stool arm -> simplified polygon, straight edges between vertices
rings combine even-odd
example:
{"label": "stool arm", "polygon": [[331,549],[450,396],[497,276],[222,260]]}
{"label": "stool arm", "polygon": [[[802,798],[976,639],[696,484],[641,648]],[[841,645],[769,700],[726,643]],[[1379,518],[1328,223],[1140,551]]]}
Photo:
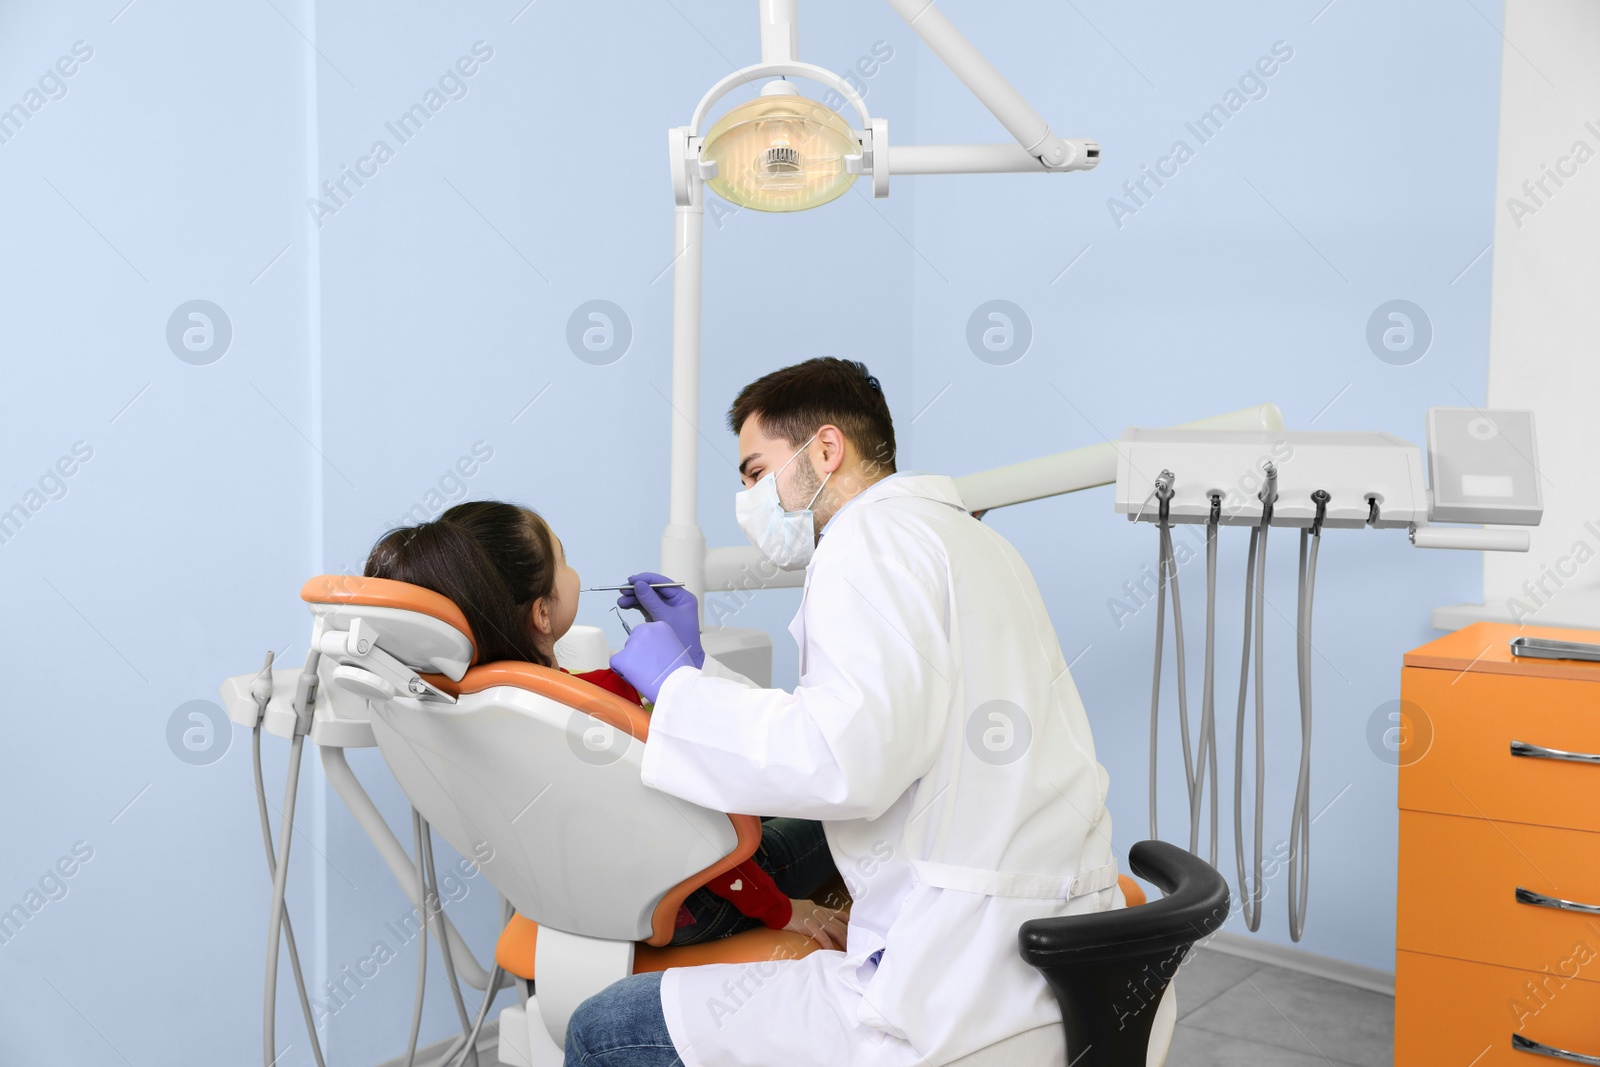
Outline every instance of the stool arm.
{"label": "stool arm", "polygon": [[1169,950],[1188,945],[1213,933],[1227,918],[1231,893],[1223,876],[1203,860],[1177,846],[1161,841],[1141,841],[1132,847],[1129,858],[1134,873],[1154,883],[1168,895],[1135,908],[1029,920],[1019,930],[1019,950],[1026,961],[1037,967],[1074,963],[1092,963]]}
{"label": "stool arm", "polygon": [[1228,916],[1230,896],[1227,881],[1211,865],[1181,848],[1161,841],[1142,841],[1130,849],[1129,864],[1135,873],[1155,883],[1167,894],[1162,899],[1111,911],[1039,918],[1022,923],[1018,936],[1020,956],[1042,973],[1061,1007],[1068,1061],[1078,1067],[1144,1067],[1155,1016],[1175,972],[1194,943],[1218,929]]}

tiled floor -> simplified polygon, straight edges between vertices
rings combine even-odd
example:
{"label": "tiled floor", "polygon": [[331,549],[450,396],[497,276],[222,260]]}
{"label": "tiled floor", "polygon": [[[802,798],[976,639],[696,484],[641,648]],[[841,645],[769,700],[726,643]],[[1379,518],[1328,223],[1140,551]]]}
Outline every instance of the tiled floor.
{"label": "tiled floor", "polygon": [[1393,998],[1211,950],[1198,950],[1177,973],[1179,1020],[1166,1067],[1391,1067],[1393,1060]]}
{"label": "tiled floor", "polygon": [[[1393,1067],[1393,998],[1211,950],[1196,950],[1178,972],[1179,1021],[1165,1067]],[[495,1063],[492,1053],[482,1062]]]}

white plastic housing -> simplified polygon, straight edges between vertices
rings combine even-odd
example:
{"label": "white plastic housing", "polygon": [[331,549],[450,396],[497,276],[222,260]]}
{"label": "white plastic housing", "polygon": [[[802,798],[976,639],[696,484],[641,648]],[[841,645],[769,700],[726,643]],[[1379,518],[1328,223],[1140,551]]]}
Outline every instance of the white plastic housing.
{"label": "white plastic housing", "polygon": [[[726,627],[708,625],[702,628],[702,645],[706,653],[727,668],[744,676],[760,687],[770,687],[772,676],[773,646],[771,635],[765,631],[752,628]],[[707,612],[708,622],[719,613],[713,608]],[[786,574],[803,572],[779,572]]]}
{"label": "white plastic housing", "polygon": [[563,1048],[566,1044],[566,1032],[571,1016],[584,1000],[633,973],[634,942],[606,940],[568,933],[550,926],[540,926],[535,949],[535,963],[538,1009],[541,1019],[552,1042]]}
{"label": "white plastic housing", "polygon": [[377,631],[383,648],[402,663],[418,672],[442,674],[453,680],[460,680],[473,659],[472,642],[453,626],[421,613],[402,609],[338,603],[314,603],[308,605],[314,616],[322,620],[327,632],[347,632],[355,620],[363,619]]}
{"label": "white plastic housing", "polygon": [[564,1067],[564,1048],[555,1044],[543,1022],[538,997],[534,995],[526,1003],[509,1006],[501,1011],[499,1018],[498,1060],[500,1067]]}
{"label": "white plastic housing", "polygon": [[579,674],[607,668],[611,652],[603,630],[598,627],[586,625],[573,625],[563,637],[554,643],[554,653],[558,665],[569,672]]}
{"label": "white plastic housing", "polygon": [[1419,449],[1386,433],[1315,431],[1264,432],[1135,428],[1125,432],[1118,445],[1116,511],[1134,520],[1156,522],[1160,512],[1154,493],[1156,478],[1166,469],[1176,476],[1168,514],[1172,522],[1205,523],[1211,515],[1213,491],[1222,493],[1221,525],[1258,525],[1264,507],[1258,496],[1264,485],[1267,464],[1276,466],[1278,495],[1273,512],[1274,526],[1311,526],[1318,508],[1311,495],[1320,488],[1330,494],[1324,524],[1327,528],[1357,528],[1368,525],[1372,499],[1378,502],[1377,528],[1403,528],[1427,522],[1427,497]]}
{"label": "white plastic housing", "polygon": [[[324,657],[318,667],[319,683],[313,706],[313,723],[309,738],[314,744],[348,748],[371,747],[375,745],[370,725],[370,705],[367,700],[332,682],[332,676],[338,665],[331,657]],[[293,738],[296,717],[292,706],[302,667],[274,669],[272,676],[272,693],[261,724],[266,733],[286,739]],[[247,728],[255,725],[256,708],[249,689],[257,674],[250,673],[227,678],[220,686],[224,707],[232,721]]]}
{"label": "white plastic housing", "polygon": [[1538,466],[1533,412],[1435,407],[1428,411],[1428,440],[1431,499],[1430,517],[1436,522],[1487,523],[1538,526],[1543,515],[1541,477]]}

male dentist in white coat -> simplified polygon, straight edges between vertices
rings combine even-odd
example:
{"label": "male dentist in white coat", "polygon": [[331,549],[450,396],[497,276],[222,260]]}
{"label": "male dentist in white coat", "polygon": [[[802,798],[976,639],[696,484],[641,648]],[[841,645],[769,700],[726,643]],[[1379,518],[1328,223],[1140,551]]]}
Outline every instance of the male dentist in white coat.
{"label": "male dentist in white coat", "polygon": [[801,606],[789,629],[799,647],[799,685],[793,692],[759,688],[703,655],[692,596],[679,590],[668,603],[641,574],[631,595],[653,621],[636,628],[611,664],[655,704],[641,771],[645,784],[711,809],[822,820],[828,845],[853,897],[846,947],[761,965],[714,964],[625,978],[582,1003],[569,1024],[566,1064],[589,1067],[936,1067],[1011,1036],[1061,1022],[1059,1008],[1044,979],[1018,955],[1018,929],[1028,919],[1122,907],[1105,798],[1109,778],[1097,761],[1087,718],[1035,581],[1014,547],[966,511],[950,477],[894,472],[894,429],[878,382],[858,363],[825,357],[776,371],[744,388],[729,413],[741,455],[740,525],[777,567],[807,570]]}

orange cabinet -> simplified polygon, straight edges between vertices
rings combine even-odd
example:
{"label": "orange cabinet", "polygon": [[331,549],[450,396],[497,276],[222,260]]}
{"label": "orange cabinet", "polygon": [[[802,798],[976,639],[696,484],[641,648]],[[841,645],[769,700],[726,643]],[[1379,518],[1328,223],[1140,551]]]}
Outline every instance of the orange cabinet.
{"label": "orange cabinet", "polygon": [[1405,670],[1402,698],[1426,717],[1411,728],[1432,734],[1430,748],[1401,774],[1399,804],[1403,810],[1434,811],[1476,818],[1570,827],[1600,832],[1600,764],[1513,755],[1515,744],[1572,753],[1600,753],[1600,682],[1488,673],[1419,668]]}
{"label": "orange cabinet", "polygon": [[1400,817],[1401,856],[1397,940],[1399,949],[1600,980],[1600,913],[1554,906],[1554,902],[1600,902],[1600,834],[1549,827],[1402,810]]}
{"label": "orange cabinet", "polygon": [[[1587,1055],[1600,1049],[1600,982],[1562,979],[1550,975],[1406,951],[1397,952],[1396,982],[1395,1065],[1401,1067],[1533,1067],[1551,1060],[1540,1057],[1536,1048],[1518,1048],[1516,1038],[1550,1049]],[[1584,1058],[1564,1062],[1591,1063],[1595,1060]]]}
{"label": "orange cabinet", "polygon": [[1514,658],[1508,642],[1515,636],[1535,636],[1600,643],[1600,633],[1479,623],[1408,653],[1403,668],[1395,1052],[1396,1066],[1531,1064],[1545,1058],[1600,1065],[1600,664]]}

